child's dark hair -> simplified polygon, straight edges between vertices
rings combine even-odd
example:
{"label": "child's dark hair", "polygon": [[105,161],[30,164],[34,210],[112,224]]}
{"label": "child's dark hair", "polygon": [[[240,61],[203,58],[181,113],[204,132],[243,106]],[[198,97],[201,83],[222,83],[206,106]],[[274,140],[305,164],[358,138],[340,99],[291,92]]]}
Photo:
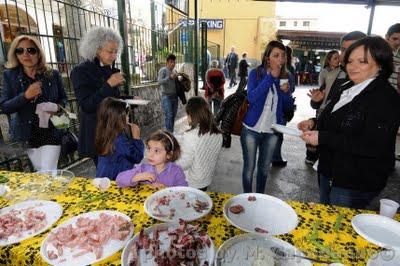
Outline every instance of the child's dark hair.
{"label": "child's dark hair", "polygon": [[98,115],[96,132],[95,143],[95,149],[99,155],[106,155],[112,152],[113,147],[113,143],[117,136],[124,131],[124,129],[126,126],[126,117],[129,109],[127,108],[127,104],[115,98],[107,97],[101,103],[97,115]]}
{"label": "child's dark hair", "polygon": [[157,141],[161,142],[165,149],[167,153],[167,161],[169,162],[173,162],[180,158],[181,152],[180,146],[178,142],[174,136],[170,133],[166,131],[158,130],[150,135],[150,137],[146,140],[145,144],[148,145],[149,141]]}
{"label": "child's dark hair", "polygon": [[192,129],[199,127],[199,134],[200,136],[207,133],[216,134],[221,133],[216,123],[212,113],[209,105],[204,98],[196,96],[197,97],[191,97],[188,101],[186,105],[186,113],[190,116],[191,120],[190,125]]}

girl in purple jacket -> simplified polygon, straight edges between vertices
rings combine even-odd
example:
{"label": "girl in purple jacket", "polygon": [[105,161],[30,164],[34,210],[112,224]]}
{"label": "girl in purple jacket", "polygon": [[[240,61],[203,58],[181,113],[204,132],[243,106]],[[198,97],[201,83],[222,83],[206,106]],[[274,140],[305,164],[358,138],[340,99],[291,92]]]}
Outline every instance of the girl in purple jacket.
{"label": "girl in purple jacket", "polygon": [[188,186],[184,173],[181,167],[174,163],[180,156],[180,145],[172,134],[168,132],[159,130],[151,135],[146,141],[146,153],[147,163],[143,163],[130,170],[124,171],[117,176],[116,181],[119,187],[134,187],[141,183],[151,184],[156,187]]}

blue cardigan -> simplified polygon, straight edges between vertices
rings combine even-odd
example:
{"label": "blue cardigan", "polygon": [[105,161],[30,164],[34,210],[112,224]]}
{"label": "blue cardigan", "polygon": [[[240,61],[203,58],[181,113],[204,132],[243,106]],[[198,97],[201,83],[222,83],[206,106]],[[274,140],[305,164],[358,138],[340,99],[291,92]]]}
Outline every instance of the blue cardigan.
{"label": "blue cardigan", "polygon": [[[268,93],[273,84],[280,89],[279,78],[276,78],[269,74],[264,70],[262,70],[261,75],[257,78],[257,68],[251,71],[249,75],[247,89],[247,98],[249,102],[249,106],[245,117],[243,121],[247,126],[252,127],[256,125],[262,113]],[[278,99],[278,103],[276,111],[276,118],[278,124],[284,125],[286,122],[283,116],[284,112],[294,109],[294,99],[291,95],[290,89],[287,93],[277,89]]]}
{"label": "blue cardigan", "polygon": [[111,179],[111,180],[115,180],[116,176],[121,172],[132,169],[134,165],[140,163],[143,158],[144,148],[144,144],[142,140],[134,139],[126,136],[126,135],[122,133],[117,136],[114,142],[113,152],[112,152],[105,156],[98,156],[98,163],[96,171],[96,177],[107,177]]}

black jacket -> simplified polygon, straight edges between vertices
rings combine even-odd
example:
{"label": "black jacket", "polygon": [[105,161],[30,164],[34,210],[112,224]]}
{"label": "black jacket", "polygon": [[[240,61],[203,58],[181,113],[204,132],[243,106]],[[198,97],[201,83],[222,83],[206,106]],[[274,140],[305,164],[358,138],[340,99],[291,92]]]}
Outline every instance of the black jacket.
{"label": "black jacket", "polygon": [[222,101],[220,110],[216,117],[217,123],[220,123],[221,130],[223,135],[223,147],[229,148],[231,143],[231,130],[235,121],[237,113],[244,100],[245,100],[247,95],[247,91],[239,89],[235,93],[229,96]]}
{"label": "black jacket", "polygon": [[239,67],[238,76],[241,77],[247,77],[248,75],[248,69],[249,65],[247,61],[248,60],[242,59],[239,63]]}
{"label": "black jacket", "polygon": [[374,80],[358,95],[349,103],[332,113],[333,108],[340,98],[340,94],[333,98],[318,118],[317,127],[319,131],[319,142],[320,158],[318,171],[333,180],[333,186],[363,191],[377,192],[383,189],[394,164],[394,157],[396,136],[400,120],[400,97],[386,79],[379,77]]}
{"label": "black jacket", "polygon": [[233,70],[237,68],[238,66],[238,55],[235,53],[229,53],[226,58],[225,61],[225,65],[229,70]]}
{"label": "black jacket", "polygon": [[88,60],[83,62],[74,68],[71,73],[71,79],[79,107],[80,111],[79,120],[79,133],[78,152],[81,157],[92,157],[96,155],[94,146],[97,121],[97,109],[102,100],[107,97],[118,97],[120,94],[118,87],[112,87],[106,82],[110,76],[119,70],[107,66],[101,67],[98,60],[90,61]]}
{"label": "black jacket", "polygon": [[189,77],[187,74],[183,73],[179,73],[177,74],[182,76],[182,80],[180,81],[177,79],[175,80],[176,90],[177,97],[181,100],[182,104],[186,104],[187,102],[186,96],[185,93],[186,92],[190,91],[191,86],[191,82]]}
{"label": "black jacket", "polygon": [[[28,89],[29,85],[23,82],[23,77],[24,75],[22,67],[17,67],[12,69],[6,69],[3,73],[3,88],[1,92],[0,107],[1,105],[1,112],[7,114],[13,114],[10,123],[10,132],[12,141],[19,141],[24,142],[28,141],[31,134],[31,125],[33,117],[35,113],[37,102],[28,100],[24,96],[25,91]],[[67,99],[61,77],[57,70],[51,70],[50,75],[38,75],[38,79],[42,81],[42,92],[47,100],[54,103],[65,105]]]}

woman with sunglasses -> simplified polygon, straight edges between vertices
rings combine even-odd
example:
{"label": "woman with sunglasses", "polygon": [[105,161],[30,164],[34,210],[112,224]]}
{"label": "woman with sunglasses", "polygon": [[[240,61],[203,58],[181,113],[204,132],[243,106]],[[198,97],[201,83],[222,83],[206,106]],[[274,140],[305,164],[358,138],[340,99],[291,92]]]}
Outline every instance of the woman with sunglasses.
{"label": "woman with sunglasses", "polygon": [[10,46],[8,53],[8,61],[6,64],[6,69],[3,74],[3,88],[0,103],[2,112],[6,114],[12,114],[10,124],[11,140],[24,143],[28,145],[27,154],[36,170],[50,170],[57,169],[58,160],[61,148],[60,135],[49,120],[52,114],[58,110],[58,105],[65,105],[66,101],[66,96],[59,72],[46,66],[45,56],[41,45],[38,40],[31,36],[21,35],[14,39]]}
{"label": "woman with sunglasses", "polygon": [[71,79],[80,110],[79,120],[79,137],[78,150],[80,157],[91,157],[97,167],[98,157],[95,148],[95,136],[97,121],[97,110],[102,100],[108,97],[114,97],[119,98],[120,93],[119,88],[125,81],[122,73],[113,66],[123,45],[122,40],[118,32],[110,28],[102,27],[92,27],[86,34],[81,42],[79,50],[80,56],[86,59],[86,60],[74,68],[71,73]]}

